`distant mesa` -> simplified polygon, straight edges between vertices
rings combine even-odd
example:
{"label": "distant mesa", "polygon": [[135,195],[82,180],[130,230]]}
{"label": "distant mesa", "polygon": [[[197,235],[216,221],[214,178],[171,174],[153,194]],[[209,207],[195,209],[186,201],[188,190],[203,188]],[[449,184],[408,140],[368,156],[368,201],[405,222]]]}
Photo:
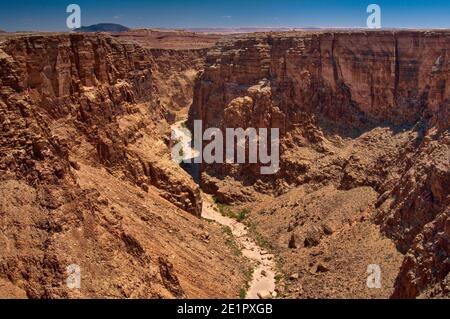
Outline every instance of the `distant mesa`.
{"label": "distant mesa", "polygon": [[6,33],[6,31],[0,29],[0,33]]}
{"label": "distant mesa", "polygon": [[73,30],[76,32],[123,32],[131,30],[129,28],[122,25],[110,23],[100,23],[102,24],[97,24],[89,26],[83,26]]}

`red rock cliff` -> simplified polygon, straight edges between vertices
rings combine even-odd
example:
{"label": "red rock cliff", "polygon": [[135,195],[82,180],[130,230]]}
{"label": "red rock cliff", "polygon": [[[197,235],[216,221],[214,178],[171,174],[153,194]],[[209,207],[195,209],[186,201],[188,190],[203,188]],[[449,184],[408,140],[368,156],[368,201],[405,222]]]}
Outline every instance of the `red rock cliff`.
{"label": "red rock cliff", "polygon": [[[199,189],[183,171],[169,159],[169,125],[174,119],[173,112],[189,101],[189,94],[183,95],[191,84],[184,82],[202,66],[202,51],[146,50],[137,45],[124,44],[104,35],[65,34],[13,37],[0,45],[0,284],[0,297],[56,298],[67,297],[145,298],[206,297],[217,294],[226,297],[236,296],[244,278],[237,269],[239,262],[221,239],[221,230],[202,222],[198,217],[201,211],[201,199]],[[79,265],[81,273],[81,289],[72,289],[66,285],[67,267],[73,264]],[[218,279],[217,272],[225,275]]]}
{"label": "red rock cliff", "polygon": [[[14,75],[13,83],[8,83],[16,95],[8,95],[9,100],[16,96],[25,113],[28,108],[35,108],[45,117],[49,117],[55,122],[65,119],[81,133],[86,136],[89,142],[96,148],[97,160],[105,166],[119,170],[135,183],[145,188],[149,185],[154,185],[163,190],[165,196],[192,213],[200,215],[201,201],[197,187],[187,181],[179,181],[177,176],[164,169],[164,164],[157,164],[161,160],[155,149],[136,151],[132,145],[139,137],[140,129],[147,128],[153,136],[162,139],[168,132],[167,124],[175,118],[170,111],[184,107],[189,101],[189,94],[184,94],[190,87],[182,82],[175,88],[174,77],[183,82],[183,73],[194,71],[201,66],[199,59],[201,51],[146,50],[136,45],[120,43],[108,37],[88,36],[75,34],[68,36],[57,36],[51,37],[35,36],[9,41],[3,48],[4,63],[13,70],[7,70],[7,79]],[[138,126],[131,127],[116,120],[120,116],[124,117],[136,116],[143,112],[148,113],[148,117],[143,117]],[[164,122],[158,133],[155,125]],[[74,140],[66,140],[70,145]],[[177,100],[176,95],[184,96]]]}
{"label": "red rock cliff", "polygon": [[302,185],[310,185],[315,188],[331,184],[345,191],[362,186],[372,186],[379,194],[375,220],[406,256],[396,282],[394,297],[415,297],[431,285],[439,285],[449,273],[449,215],[450,163],[449,115],[450,105],[450,33],[445,31],[415,32],[322,32],[249,35],[223,41],[208,53],[206,69],[197,82],[190,120],[202,119],[204,128],[269,127],[279,128],[282,134],[281,149],[281,171],[274,176],[261,176],[257,165],[238,166],[228,165],[204,165],[203,186],[224,201],[253,200],[241,192],[234,192],[226,184],[227,176],[253,187],[247,194],[255,190],[279,194]]}

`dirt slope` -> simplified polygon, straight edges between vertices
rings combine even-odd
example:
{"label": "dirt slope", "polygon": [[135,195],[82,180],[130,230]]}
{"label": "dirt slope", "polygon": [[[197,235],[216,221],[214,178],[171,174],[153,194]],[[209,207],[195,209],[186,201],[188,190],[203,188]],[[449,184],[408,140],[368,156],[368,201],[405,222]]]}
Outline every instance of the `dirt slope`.
{"label": "dirt slope", "polygon": [[[141,297],[145,298],[204,297],[237,297],[244,282],[241,264],[245,264],[228,246],[223,237],[222,229],[199,219],[202,204],[199,189],[181,169],[169,160],[169,127],[179,103],[187,101],[173,99],[171,106],[164,103],[168,96],[183,95],[185,74],[195,72],[200,52],[149,51],[136,45],[124,44],[104,35],[37,35],[14,37],[2,43],[0,51],[0,269],[1,297],[59,298],[64,297]],[[73,264],[79,265],[81,272],[81,289],[71,289],[66,285],[67,267]],[[179,74],[179,87],[166,86],[167,81],[172,81]]]}

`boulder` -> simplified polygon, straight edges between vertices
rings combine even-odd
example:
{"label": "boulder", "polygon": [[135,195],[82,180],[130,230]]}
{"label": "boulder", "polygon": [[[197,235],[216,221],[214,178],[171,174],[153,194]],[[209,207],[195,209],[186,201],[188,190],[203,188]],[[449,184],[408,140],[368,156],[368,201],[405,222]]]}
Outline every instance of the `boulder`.
{"label": "boulder", "polygon": [[263,290],[264,291],[259,291],[257,294],[257,295],[260,299],[265,300],[272,299],[272,295],[269,291]]}

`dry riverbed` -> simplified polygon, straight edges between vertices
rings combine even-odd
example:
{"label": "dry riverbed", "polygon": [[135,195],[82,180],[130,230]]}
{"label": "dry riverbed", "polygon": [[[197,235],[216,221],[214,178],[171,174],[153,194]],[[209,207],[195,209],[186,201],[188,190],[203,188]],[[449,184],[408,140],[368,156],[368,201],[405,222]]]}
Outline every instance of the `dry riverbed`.
{"label": "dry riverbed", "polygon": [[[245,296],[248,299],[268,299],[276,297],[275,288],[275,271],[276,267],[274,259],[274,256],[258,245],[249,235],[246,226],[242,223],[232,218],[222,215],[214,201],[210,195],[203,194],[203,203],[202,218],[213,221],[221,225],[230,229],[232,235],[235,239],[239,249],[242,253],[242,255],[250,260],[253,268],[252,277],[248,285],[248,289]],[[179,121],[172,126],[172,139],[180,142],[182,146],[177,154],[184,159],[189,159],[198,156],[197,152],[193,150],[190,144],[191,140],[191,135],[188,129],[184,127],[185,121]]]}
{"label": "dry riverbed", "polygon": [[206,219],[214,221],[219,224],[230,228],[233,235],[244,257],[248,258],[252,263],[254,269],[252,278],[249,284],[249,288],[246,294],[246,299],[268,299],[276,297],[275,288],[275,271],[276,267],[273,255],[269,253],[258,245],[249,235],[246,226],[242,223],[229,217],[224,216],[220,213],[213,200],[209,195],[203,195],[203,208],[202,217]]}

